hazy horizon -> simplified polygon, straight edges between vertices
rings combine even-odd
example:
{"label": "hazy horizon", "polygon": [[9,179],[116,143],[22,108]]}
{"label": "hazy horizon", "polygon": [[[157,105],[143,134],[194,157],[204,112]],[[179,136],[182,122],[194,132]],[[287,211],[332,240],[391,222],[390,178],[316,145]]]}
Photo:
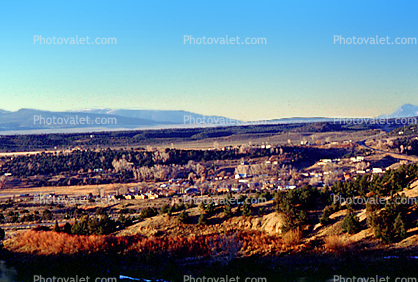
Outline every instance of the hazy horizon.
{"label": "hazy horizon", "polygon": [[[418,3],[395,3],[387,1],[374,1],[355,6],[352,2],[333,1],[286,3],[241,1],[238,6],[233,2],[213,1],[207,4],[188,1],[158,3],[131,1],[120,3],[108,1],[90,2],[74,1],[70,3],[50,1],[40,3],[8,1],[0,4],[1,43],[0,50],[0,94],[3,98],[0,108],[11,111],[26,108],[54,111],[64,111],[91,108],[166,110],[184,110],[206,115],[215,115],[242,120],[262,120],[293,117],[372,117],[393,112],[405,103],[418,104],[416,77],[418,73],[417,44],[396,45],[335,44],[335,36],[374,38],[416,38],[417,19],[415,13]],[[265,39],[264,44],[241,45],[192,44],[185,39],[220,38],[238,37],[242,40],[247,37]],[[115,39],[115,44],[88,45],[48,44],[48,39],[54,37],[63,40],[82,37]]]}
{"label": "hazy horizon", "polygon": [[[193,111],[188,111],[180,109],[173,110],[167,109],[168,110],[154,109],[132,108],[116,108],[94,107],[89,107],[87,108],[72,109],[66,110],[53,110],[33,108],[20,108],[16,110],[6,110],[0,107],[0,111],[4,111],[12,113],[15,113],[19,111],[26,110],[42,111],[54,113],[55,112],[59,112],[66,113],[64,112],[73,113],[78,113],[76,112],[85,113],[89,113],[89,111],[104,110],[109,111],[109,114],[120,115],[114,112],[121,110],[124,111],[140,111],[163,112],[181,112],[192,113],[197,115],[208,116],[218,116],[226,119],[233,120],[233,118],[226,116],[215,115],[210,113],[204,114],[199,112]],[[241,120],[243,122],[267,121],[271,120],[290,119],[318,119],[325,118],[323,119],[342,118],[371,118],[369,119],[384,117],[382,116],[390,115],[396,113],[394,111],[390,113],[381,113],[375,116],[342,116],[338,115],[334,116],[281,116],[273,118],[267,119]],[[398,110],[406,105],[411,105],[418,108],[418,106],[413,105],[408,103],[400,106],[395,110]]]}

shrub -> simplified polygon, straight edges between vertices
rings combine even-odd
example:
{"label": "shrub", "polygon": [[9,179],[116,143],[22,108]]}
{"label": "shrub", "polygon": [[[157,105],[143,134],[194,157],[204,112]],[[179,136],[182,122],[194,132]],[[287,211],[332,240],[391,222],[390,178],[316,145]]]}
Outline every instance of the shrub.
{"label": "shrub", "polygon": [[200,215],[198,222],[199,225],[206,225],[208,224],[207,219],[207,215],[204,213]]}
{"label": "shrub", "polygon": [[102,207],[98,207],[96,210],[96,214],[98,215],[102,215],[106,213],[104,208]]}
{"label": "shrub", "polygon": [[174,212],[176,212],[184,210],[185,208],[184,204],[178,205],[176,202],[174,205],[173,203],[173,207],[172,205],[169,210],[173,213]]}
{"label": "shrub", "polygon": [[201,202],[199,206],[199,209],[203,212],[207,211],[206,210],[206,206],[204,202]]}
{"label": "shrub", "polygon": [[122,224],[124,226],[129,226],[133,224],[133,221],[131,217],[129,216],[125,217],[124,215],[120,214],[117,220],[117,223]]}
{"label": "shrub", "polygon": [[85,216],[81,218],[80,221],[76,221],[72,226],[71,231],[72,234],[81,235],[89,235],[90,233],[89,224],[88,226],[89,218],[88,216]]}
{"label": "shrub", "polygon": [[53,216],[51,211],[48,209],[47,209],[43,211],[42,216],[42,220],[52,220]]}
{"label": "shrub", "polygon": [[324,226],[330,223],[330,219],[329,217],[331,212],[329,207],[327,206],[326,206],[323,211],[322,215],[320,219],[320,223]]}
{"label": "shrub", "polygon": [[296,229],[292,230],[290,230],[285,233],[282,237],[283,244],[289,247],[294,247],[300,243],[302,238],[302,233],[300,230]]}
{"label": "shrub", "polygon": [[23,215],[20,219],[20,222],[28,222],[35,221],[35,215],[33,214],[27,214]]}
{"label": "shrub", "polygon": [[344,240],[341,235],[329,235],[325,237],[324,242],[324,247],[328,250],[336,252],[341,252],[346,250],[349,244],[349,242],[348,240]]}
{"label": "shrub", "polygon": [[190,223],[190,217],[187,211],[183,210],[185,211],[183,211],[179,214],[177,218],[179,223],[186,224]]}
{"label": "shrub", "polygon": [[71,229],[71,234],[82,235],[90,235],[94,234],[99,235],[104,235],[112,233],[116,228],[116,223],[114,220],[110,219],[108,215],[104,214],[100,218],[94,217],[96,218],[91,218],[88,216],[83,216],[78,222],[74,223]]}
{"label": "shrub", "polygon": [[165,204],[162,206],[161,207],[159,211],[160,214],[163,214],[168,213],[170,206],[171,205]]}
{"label": "shrub", "polygon": [[139,217],[142,219],[152,217],[158,214],[157,210],[151,207],[146,207],[148,208],[143,209],[140,214]]}
{"label": "shrub", "polygon": [[148,258],[152,256],[158,257],[165,256],[180,258],[202,256],[209,256],[221,259],[224,257],[233,257],[239,253],[246,254],[265,254],[265,252],[278,252],[282,250],[282,242],[274,236],[270,236],[258,231],[242,232],[228,232],[221,234],[215,234],[185,237],[183,236],[146,238],[139,236],[124,236],[70,235],[63,232],[59,233],[48,231],[34,231],[30,230],[18,236],[10,243],[9,247],[15,252],[29,253],[40,255],[62,254],[66,255],[79,254],[85,254],[102,252],[111,253],[127,253],[135,256],[139,258]]}
{"label": "shrub", "polygon": [[205,207],[205,213],[206,213],[210,215],[212,215],[214,213],[215,207],[214,203],[211,200],[211,203],[207,204]]}
{"label": "shrub", "polygon": [[63,232],[67,234],[71,234],[71,224],[67,222],[66,222],[63,228]]}

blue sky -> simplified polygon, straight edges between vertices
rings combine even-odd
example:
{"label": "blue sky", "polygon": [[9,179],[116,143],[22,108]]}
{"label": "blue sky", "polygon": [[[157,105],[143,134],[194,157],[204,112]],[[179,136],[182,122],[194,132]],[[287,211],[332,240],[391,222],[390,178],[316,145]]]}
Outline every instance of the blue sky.
{"label": "blue sky", "polygon": [[[61,111],[88,108],[114,108],[184,110],[245,120],[251,120],[298,116],[374,116],[393,111],[404,103],[418,104],[418,45],[334,45],[334,35],[365,37],[418,37],[418,4],[408,1],[160,1],[32,1],[2,0],[0,4],[0,109],[11,110],[30,108]],[[183,43],[184,35],[214,37],[264,37],[268,42],[264,45],[191,45]],[[116,45],[46,45],[34,44],[34,35],[45,37],[112,37],[117,39]]]}

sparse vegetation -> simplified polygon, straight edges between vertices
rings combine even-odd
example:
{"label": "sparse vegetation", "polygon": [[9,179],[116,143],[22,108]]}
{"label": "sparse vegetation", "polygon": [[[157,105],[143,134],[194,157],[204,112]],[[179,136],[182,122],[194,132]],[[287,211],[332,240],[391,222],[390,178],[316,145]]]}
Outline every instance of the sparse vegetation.
{"label": "sparse vegetation", "polygon": [[338,235],[332,234],[331,235],[327,235],[324,239],[324,248],[332,252],[336,252],[339,253],[343,252],[347,249],[350,244],[350,242],[348,240],[344,239],[342,235]]}
{"label": "sparse vegetation", "polygon": [[183,210],[182,213],[181,211],[177,218],[179,223],[184,224],[189,224],[190,222],[190,217],[187,211]]}

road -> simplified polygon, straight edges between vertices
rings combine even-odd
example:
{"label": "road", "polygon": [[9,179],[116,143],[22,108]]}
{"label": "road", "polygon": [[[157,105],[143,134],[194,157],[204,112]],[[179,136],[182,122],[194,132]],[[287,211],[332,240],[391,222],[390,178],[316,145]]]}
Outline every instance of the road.
{"label": "road", "polygon": [[[46,222],[42,223],[38,223],[24,224],[19,223],[13,224],[6,224],[0,225],[0,228],[5,229],[11,229],[15,228],[20,229],[28,229],[33,228],[39,226],[52,226],[56,223],[54,222]],[[64,225],[67,222],[71,223],[72,225],[74,222],[75,221],[62,221],[57,223],[60,225]]]}
{"label": "road", "polygon": [[386,154],[394,158],[406,160],[414,162],[418,162],[418,157],[414,156],[396,153],[391,152],[378,149],[374,148],[370,146],[366,145],[366,141],[370,139],[376,138],[382,136],[386,134],[385,132],[372,136],[368,137],[360,141],[356,142],[358,145],[364,148],[369,149],[375,152],[378,152]]}

